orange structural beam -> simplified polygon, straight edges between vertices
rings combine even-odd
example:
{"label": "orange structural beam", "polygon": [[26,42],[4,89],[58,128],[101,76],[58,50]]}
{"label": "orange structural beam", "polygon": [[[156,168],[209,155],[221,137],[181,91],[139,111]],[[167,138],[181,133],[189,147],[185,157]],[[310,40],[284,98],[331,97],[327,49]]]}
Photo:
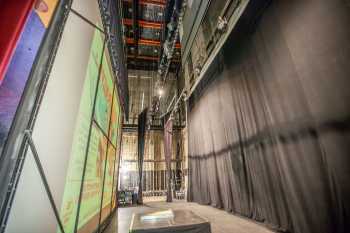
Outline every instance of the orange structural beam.
{"label": "orange structural beam", "polygon": [[140,39],[139,41],[139,45],[144,45],[148,46],[146,45],[153,46],[160,46],[160,41],[157,41],[145,39]]}
{"label": "orange structural beam", "polygon": [[126,43],[129,44],[134,44],[134,39],[132,38],[126,38]]}
{"label": "orange structural beam", "polygon": [[[148,60],[155,61],[159,60],[159,57],[146,56],[138,55],[140,56],[136,56],[137,59]],[[133,55],[127,55],[128,58],[134,58],[136,57]]]}
{"label": "orange structural beam", "polygon": [[[148,56],[144,56],[140,55],[135,57],[135,55],[131,55],[129,54],[128,53],[127,58],[133,59],[137,58],[135,59],[147,60],[154,61],[158,61],[159,59],[159,57]],[[180,60],[178,59],[172,59],[172,62],[180,62]]]}
{"label": "orange structural beam", "polygon": [[[154,46],[158,46],[159,48],[160,44],[160,41],[157,41],[145,39],[140,39],[138,42],[139,45]],[[127,45],[128,44],[135,44],[134,39],[132,38],[126,38]]]}
{"label": "orange structural beam", "polygon": [[[146,28],[161,29],[163,25],[162,23],[155,22],[151,22],[142,20],[138,20],[139,27],[140,26]],[[124,25],[132,26],[133,22],[132,19],[124,18],[123,21]]]}
{"label": "orange structural beam", "polygon": [[139,25],[142,27],[148,28],[161,29],[163,25],[162,23],[152,22],[147,21],[139,20]]}
{"label": "orange structural beam", "polygon": [[[140,39],[138,44],[141,45],[156,46],[160,46],[160,41],[144,39]],[[127,44],[135,44],[134,39],[132,38],[128,38],[127,36],[126,40]],[[180,43],[176,43],[175,48],[181,48],[181,44]]]}
{"label": "orange structural beam", "polygon": [[126,18],[125,18],[123,20],[124,25],[132,26],[132,22],[133,24],[132,19]]}
{"label": "orange structural beam", "polygon": [[[164,7],[166,6],[166,1],[164,0],[139,0],[139,4],[145,5],[150,4],[159,6]],[[124,0],[124,2],[132,3],[132,0]]]}

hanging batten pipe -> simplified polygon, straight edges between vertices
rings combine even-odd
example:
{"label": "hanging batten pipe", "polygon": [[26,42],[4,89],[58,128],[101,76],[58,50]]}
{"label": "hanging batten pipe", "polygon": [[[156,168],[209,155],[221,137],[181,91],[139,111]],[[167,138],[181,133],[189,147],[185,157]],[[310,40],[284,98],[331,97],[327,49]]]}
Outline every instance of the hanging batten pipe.
{"label": "hanging batten pipe", "polygon": [[185,94],[185,88],[183,88],[181,93],[177,99],[174,105],[173,106],[172,108],[171,105],[172,104],[171,102],[167,109],[168,110],[159,117],[162,118],[166,116],[166,115],[170,113],[170,117],[172,115],[175,110],[177,105],[178,105],[182,98]]}
{"label": "hanging batten pipe", "polygon": [[[159,64],[159,69],[158,71],[160,76],[163,83],[165,82],[168,74],[172,56],[175,48],[176,44],[179,32],[179,28],[182,22],[182,18],[184,9],[186,5],[184,0],[180,7],[180,0],[175,0],[174,6],[171,18],[169,25],[173,25],[173,28],[170,28],[168,32],[167,37],[164,43],[163,53]],[[168,50],[166,53],[166,49]]]}
{"label": "hanging batten pipe", "polygon": [[176,97],[176,95],[175,93],[168,107],[167,108],[166,112],[168,112],[170,108],[172,105],[172,104],[174,101]]}

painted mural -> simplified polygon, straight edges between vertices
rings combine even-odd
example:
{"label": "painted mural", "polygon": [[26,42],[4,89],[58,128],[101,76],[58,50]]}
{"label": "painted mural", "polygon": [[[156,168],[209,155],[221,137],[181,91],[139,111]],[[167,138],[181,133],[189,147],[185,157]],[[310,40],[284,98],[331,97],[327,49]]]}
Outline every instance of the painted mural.
{"label": "painted mural", "polygon": [[4,146],[19,104],[33,64],[46,30],[52,17],[54,11],[57,4],[58,0],[39,0],[35,2],[33,10],[30,13],[12,57],[11,61],[8,67],[3,81],[0,86],[0,154],[1,154]]}
{"label": "painted mural", "polygon": [[[61,210],[62,221],[66,232],[73,232],[76,227],[79,233],[85,233],[97,229],[99,222],[103,221],[110,213],[112,208],[112,193],[115,192],[113,184],[116,180],[114,176],[115,172],[118,168],[116,157],[119,146],[121,122],[121,109],[117,90],[114,88],[113,75],[108,53],[103,51],[104,35],[96,28],[93,37],[83,90],[80,102],[78,117],[77,117],[68,170],[66,176],[66,180]],[[82,180],[85,158],[86,163],[81,200],[79,203],[80,189]],[[79,217],[76,223],[78,210],[79,208]],[[89,135],[91,123],[92,125],[91,132]],[[86,148],[88,148],[88,152],[86,155]]]}

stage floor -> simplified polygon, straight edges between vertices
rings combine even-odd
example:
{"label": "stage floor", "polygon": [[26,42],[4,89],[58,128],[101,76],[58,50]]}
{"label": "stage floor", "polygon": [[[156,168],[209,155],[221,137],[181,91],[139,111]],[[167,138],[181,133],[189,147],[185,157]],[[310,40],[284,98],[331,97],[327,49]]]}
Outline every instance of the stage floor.
{"label": "stage floor", "polygon": [[151,210],[156,208],[160,208],[167,209],[165,208],[180,209],[185,209],[190,210],[199,215],[209,220],[211,224],[212,233],[270,233],[274,232],[269,230],[263,226],[254,222],[228,213],[222,210],[217,209],[209,206],[200,205],[195,203],[188,203],[184,201],[176,201],[172,203],[160,202],[150,202],[145,204],[144,206],[120,208],[118,210],[118,216],[114,217],[113,221],[106,230],[105,233],[128,233],[133,213],[143,213]]}

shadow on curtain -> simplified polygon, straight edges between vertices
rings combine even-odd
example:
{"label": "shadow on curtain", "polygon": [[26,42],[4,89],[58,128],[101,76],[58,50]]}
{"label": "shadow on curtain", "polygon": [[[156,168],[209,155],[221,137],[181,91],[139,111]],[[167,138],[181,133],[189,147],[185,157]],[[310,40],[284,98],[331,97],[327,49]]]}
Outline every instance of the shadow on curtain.
{"label": "shadow on curtain", "polygon": [[350,9],[344,1],[321,0],[323,1],[273,1],[260,20],[253,33],[246,33],[245,14],[203,82],[189,100],[189,169],[190,173],[189,200],[223,209],[265,223],[269,226],[285,232],[306,233],[344,233],[350,231],[350,158],[349,154],[350,136],[349,130],[350,92],[350,26]]}

